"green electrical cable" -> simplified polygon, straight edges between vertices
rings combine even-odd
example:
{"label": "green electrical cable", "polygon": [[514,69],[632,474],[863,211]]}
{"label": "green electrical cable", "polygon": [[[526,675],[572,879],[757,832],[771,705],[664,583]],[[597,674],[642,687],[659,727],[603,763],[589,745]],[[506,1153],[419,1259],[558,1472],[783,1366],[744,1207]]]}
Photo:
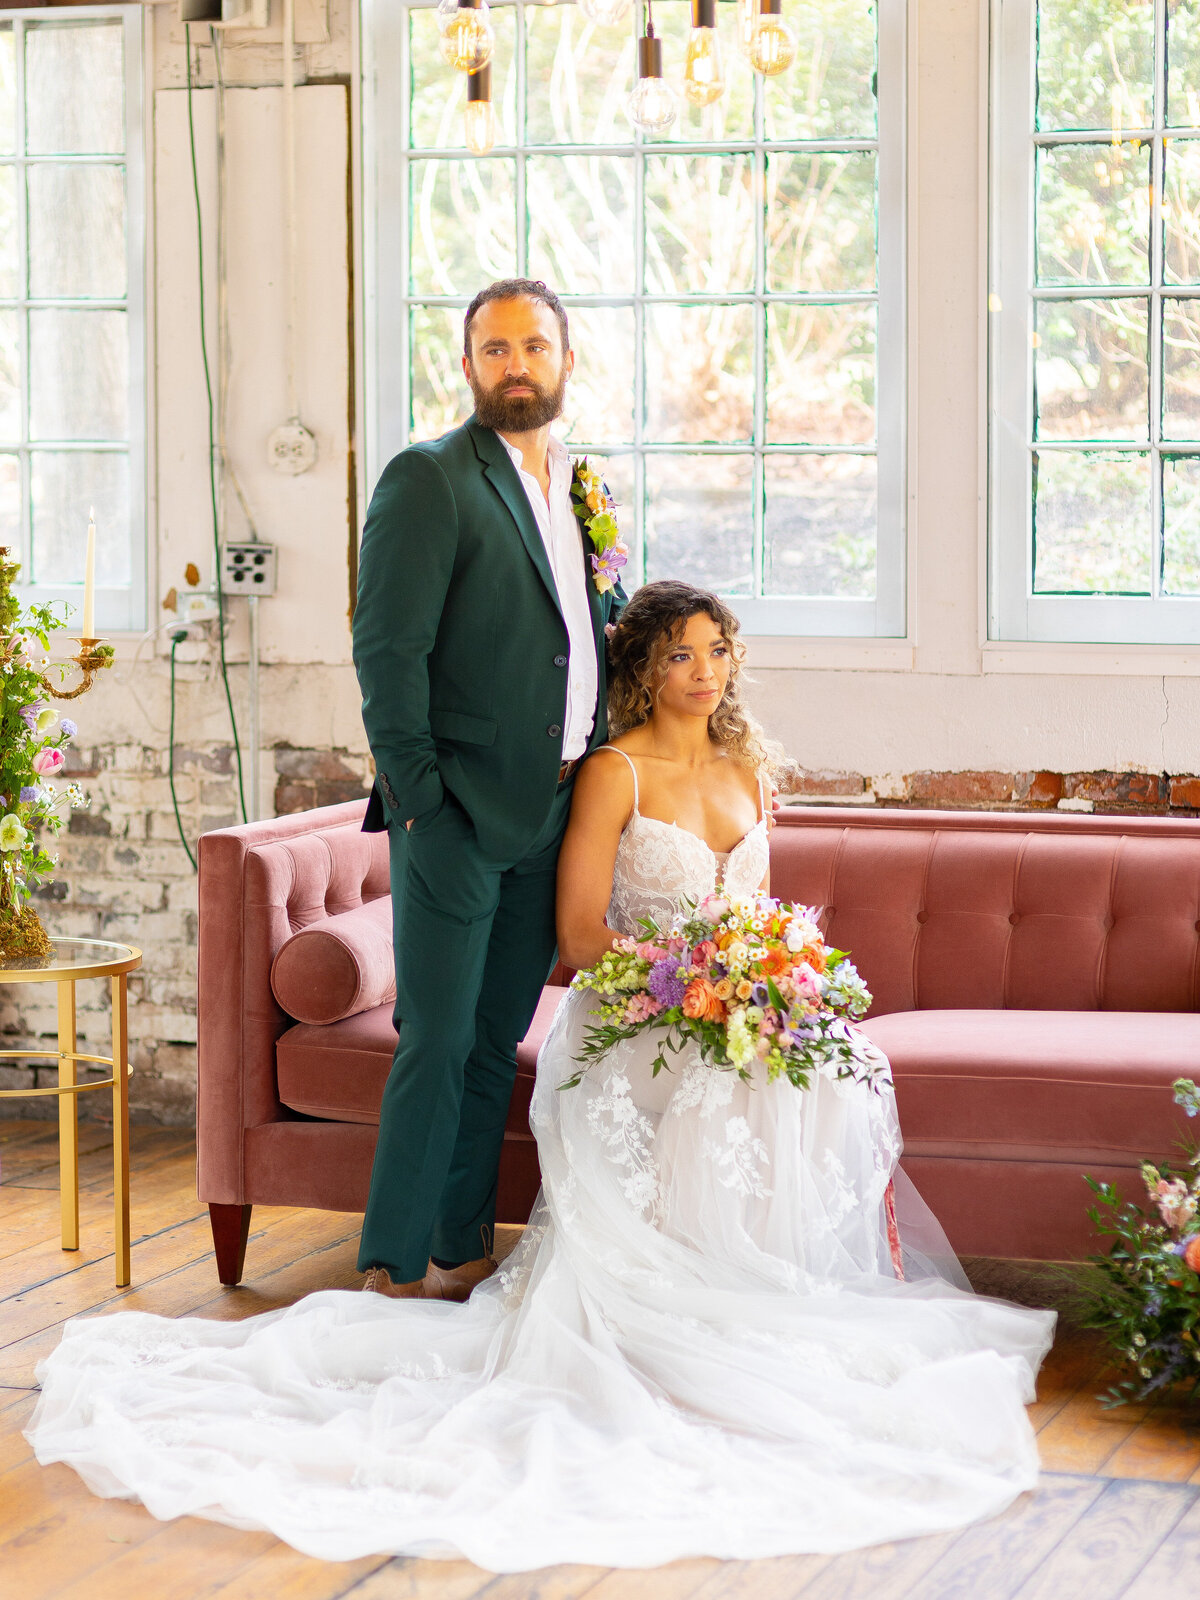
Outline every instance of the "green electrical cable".
{"label": "green electrical cable", "polygon": [[228,708],[235,754],[240,806],[243,822],[249,821],[245,798],[242,755],[233,705],[226,658],[224,597],[221,582],[220,536],[216,472],[216,441],[215,408],[208,353],[205,319],[204,268],[204,247],[193,110],[193,83],[190,47],[190,24],[186,24],[186,95],[191,167],[197,226],[201,352],[207,399],[209,448],[209,479],[213,535],[218,621],[218,633],[220,668]]}
{"label": "green electrical cable", "polygon": [[181,629],[171,635],[170,668],[170,711],[168,779],[176,823],[180,839],[193,871],[197,870],[196,858],[187,840],[180,813],[175,784],[175,745],[176,685],[176,653],[178,645],[187,638],[187,629]]}

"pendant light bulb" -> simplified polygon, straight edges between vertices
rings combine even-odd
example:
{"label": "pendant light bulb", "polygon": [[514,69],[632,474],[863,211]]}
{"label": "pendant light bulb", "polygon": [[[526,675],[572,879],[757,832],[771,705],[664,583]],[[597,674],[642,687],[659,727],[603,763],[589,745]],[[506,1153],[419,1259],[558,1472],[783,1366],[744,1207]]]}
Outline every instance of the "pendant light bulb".
{"label": "pendant light bulb", "polygon": [[781,17],[782,0],[759,0],[760,13],[751,36],[749,56],[752,67],[765,77],[773,77],[786,71],[793,61],[797,46],[796,31]]}
{"label": "pendant light bulb", "polygon": [[467,104],[465,110],[465,142],[468,149],[476,156],[483,156],[491,151],[496,141],[496,120],[491,100],[492,84],[492,70],[490,64],[467,76]]}
{"label": "pendant light bulb", "polygon": [[632,4],[632,0],[578,0],[579,9],[588,20],[597,26],[612,27],[620,25],[628,15]]}
{"label": "pendant light bulb", "polygon": [[753,33],[759,17],[758,0],[737,0],[737,10],[734,35],[736,50],[744,57],[748,57]]}
{"label": "pendant light bulb", "polygon": [[725,91],[725,77],[722,56],[716,28],[716,0],[692,0],[692,28],[687,46],[684,77],[684,95],[693,106],[702,107],[715,103]]}
{"label": "pendant light bulb", "polygon": [[652,25],[648,25],[647,34],[638,40],[638,82],[626,101],[625,114],[633,126],[643,133],[654,134],[665,132],[677,119],[677,102],[675,94],[662,78],[662,42],[652,33]]}
{"label": "pendant light bulb", "polygon": [[491,25],[487,0],[460,0],[441,37],[440,45],[443,58],[454,69],[467,73],[476,73],[491,60],[495,40],[494,31]]}

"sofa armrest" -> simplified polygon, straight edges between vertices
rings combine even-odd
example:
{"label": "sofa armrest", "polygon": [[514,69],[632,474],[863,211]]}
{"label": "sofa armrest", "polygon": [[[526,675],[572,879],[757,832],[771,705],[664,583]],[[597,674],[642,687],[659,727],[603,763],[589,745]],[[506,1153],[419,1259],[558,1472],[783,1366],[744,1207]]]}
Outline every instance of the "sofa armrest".
{"label": "sofa armrest", "polygon": [[204,834],[199,841],[199,896],[197,1148],[199,1198],[211,1204],[244,1203],[243,1136],[246,1129],[288,1118],[276,1092],[276,1040],[294,1021],[276,1003],[270,985],[271,962],[285,940],[305,925],[389,893],[387,834],[362,834],[365,800]]}

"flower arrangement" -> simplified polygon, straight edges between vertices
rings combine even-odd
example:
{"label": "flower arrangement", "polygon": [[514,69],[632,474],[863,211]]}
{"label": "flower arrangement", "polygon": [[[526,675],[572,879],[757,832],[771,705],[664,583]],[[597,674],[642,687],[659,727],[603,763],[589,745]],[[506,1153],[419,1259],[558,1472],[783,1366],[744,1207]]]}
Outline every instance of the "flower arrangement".
{"label": "flower arrangement", "polygon": [[[1114,1385],[1102,1398],[1108,1407],[1143,1399],[1173,1384],[1190,1381],[1194,1393],[1200,1386],[1200,1147],[1190,1151],[1186,1173],[1166,1164],[1143,1163],[1142,1172],[1151,1210],[1123,1201],[1114,1186],[1085,1178],[1100,1201],[1088,1213],[1098,1231],[1115,1239],[1108,1255],[1092,1257],[1101,1277],[1084,1310],[1085,1325],[1101,1329],[1135,1375]],[[1192,1080],[1180,1079],[1173,1085],[1175,1101],[1192,1117],[1200,1113],[1200,1091]]]}
{"label": "flower arrangement", "polygon": [[768,896],[730,897],[714,892],[696,906],[687,901],[666,929],[652,919],[641,920],[645,938],[623,938],[591,968],[576,975],[572,987],[593,991],[600,1002],[590,1013],[601,1020],[586,1030],[580,1070],[560,1087],[579,1085],[589,1064],[620,1042],[652,1028],[664,1034],[652,1068],[655,1075],[667,1065],[666,1052],[678,1053],[689,1040],[697,1045],[705,1063],[748,1079],[756,1062],[770,1082],[784,1076],[800,1090],[809,1087],[813,1073],[866,1082],[877,1088],[890,1077],[886,1063],[849,1024],[867,1013],[872,997],[845,952],[828,948],[819,932],[817,910],[781,902]]}
{"label": "flower arrangement", "polygon": [[50,877],[56,860],[46,849],[40,832],[59,832],[67,810],[86,802],[74,783],[58,789],[55,784],[65,768],[64,748],[77,733],[75,724],[48,704],[45,677],[28,653],[33,643],[48,651],[50,633],[67,625],[50,605],[33,605],[24,610],[11,589],[20,567],[0,548],[0,959],[36,958],[46,954],[50,943],[33,907],[25,903],[31,891]]}
{"label": "flower arrangement", "polygon": [[600,475],[591,466],[587,457],[574,460],[571,490],[572,508],[593,548],[591,559],[594,584],[601,594],[613,589],[628,560],[629,550],[620,537],[615,515],[615,505]]}

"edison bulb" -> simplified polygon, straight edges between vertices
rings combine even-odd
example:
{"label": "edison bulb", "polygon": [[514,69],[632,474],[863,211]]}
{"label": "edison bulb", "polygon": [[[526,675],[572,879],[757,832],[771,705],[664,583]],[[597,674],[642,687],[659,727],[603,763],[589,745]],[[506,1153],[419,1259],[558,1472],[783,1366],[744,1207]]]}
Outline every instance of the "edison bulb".
{"label": "edison bulb", "polygon": [[748,57],[753,34],[758,18],[758,0],[737,0],[737,14],[735,26],[735,43],[739,54]]}
{"label": "edison bulb", "polygon": [[627,100],[625,109],[627,117],[634,127],[645,133],[654,134],[663,132],[673,124],[677,115],[677,101],[674,93],[661,77],[647,76],[641,77]]}
{"label": "edison bulb", "polygon": [[486,4],[477,8],[458,6],[441,37],[441,52],[448,65],[462,72],[476,72],[490,61],[495,43],[494,31],[489,19]]}
{"label": "edison bulb", "polygon": [[691,32],[687,48],[684,77],[684,94],[691,104],[698,107],[710,105],[720,98],[725,88],[725,78],[720,46],[716,29],[709,27],[694,27]]}
{"label": "edison bulb", "polygon": [[779,15],[767,13],[759,17],[750,41],[749,56],[752,67],[766,77],[775,76],[787,70],[794,59],[797,43],[794,31]]}
{"label": "edison bulb", "polygon": [[491,151],[496,141],[496,122],[491,101],[474,101],[468,103],[465,109],[465,141],[468,149],[475,155],[484,155]]}
{"label": "edison bulb", "polygon": [[579,0],[579,8],[588,20],[599,26],[614,27],[623,22],[628,15],[632,4],[632,0]]}

